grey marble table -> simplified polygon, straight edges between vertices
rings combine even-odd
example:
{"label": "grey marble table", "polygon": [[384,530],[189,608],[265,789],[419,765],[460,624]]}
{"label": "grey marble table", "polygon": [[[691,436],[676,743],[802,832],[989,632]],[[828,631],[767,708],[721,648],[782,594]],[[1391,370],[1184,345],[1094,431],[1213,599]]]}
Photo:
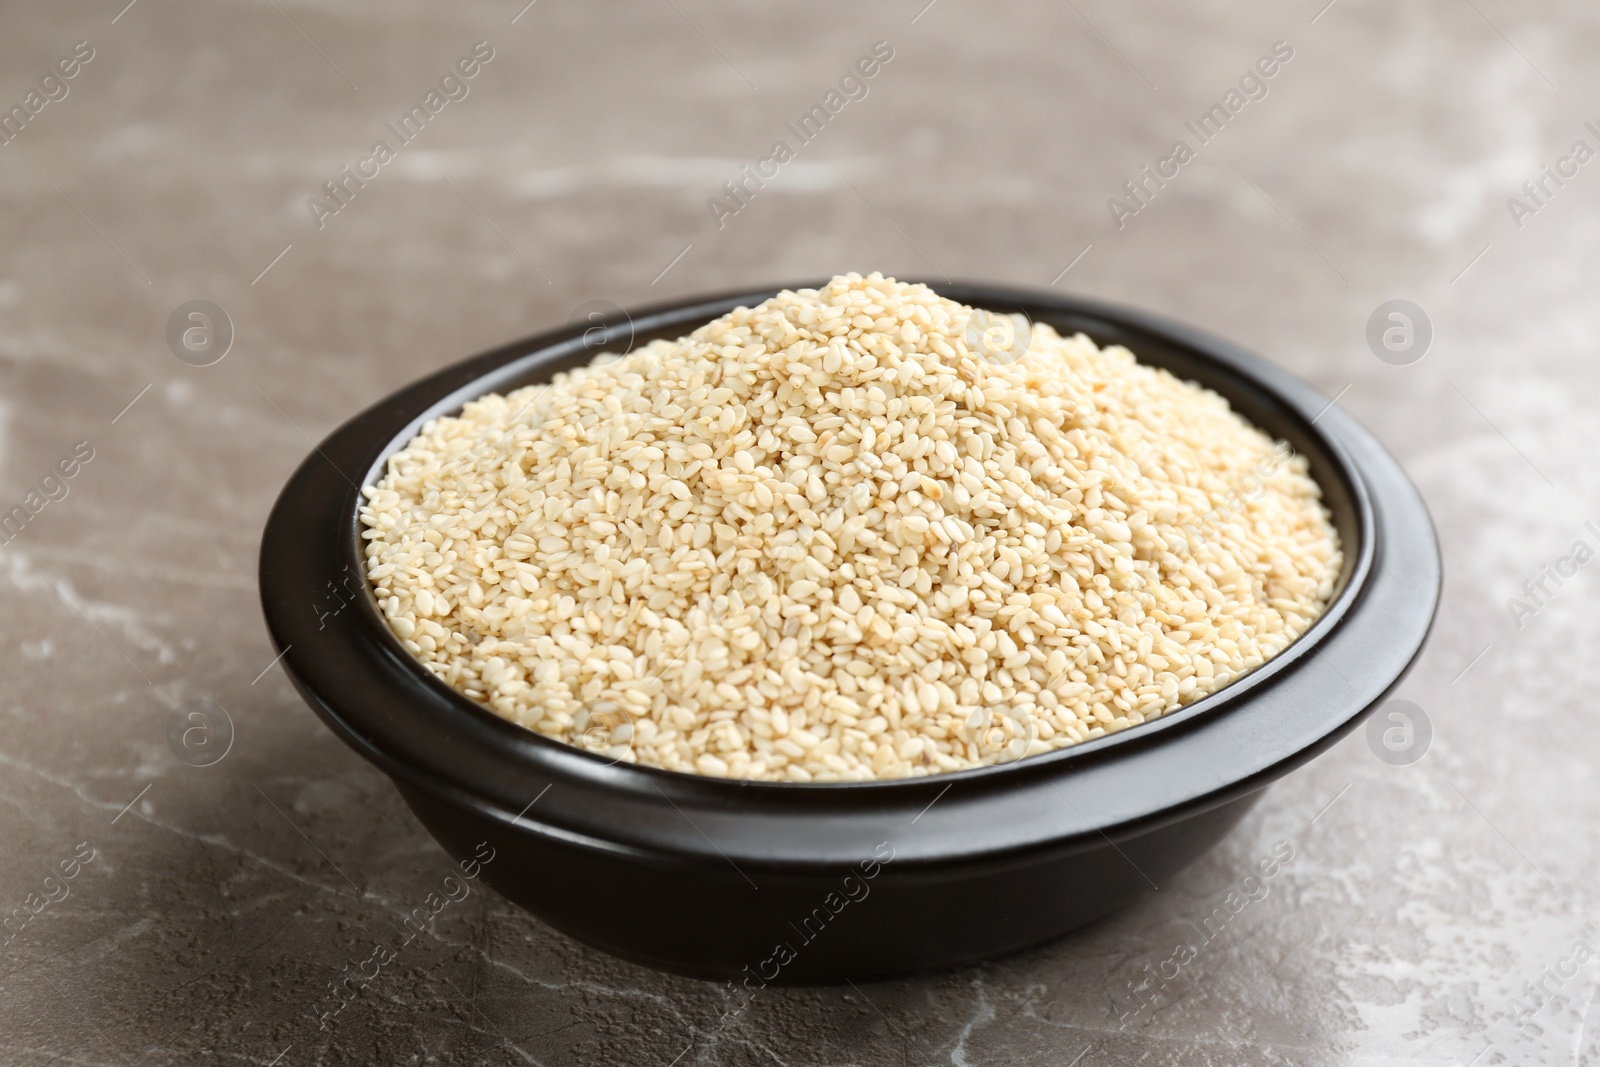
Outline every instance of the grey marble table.
{"label": "grey marble table", "polygon": [[[311,1063],[944,1064],[1518,1064],[1599,1062],[1596,867],[1595,575],[1573,544],[1600,547],[1594,434],[1600,309],[1589,274],[1600,235],[1600,10],[1574,0],[982,3],[952,0],[750,6],[700,0],[388,2],[373,0],[75,0],[0,8],[0,409],[0,510],[24,507],[0,546],[0,912],[0,1061],[6,1064]],[[1432,644],[1399,692],[1431,725],[1408,763],[1385,762],[1360,732],[1278,785],[1218,849],[1160,890],[1093,928],[1017,957],[938,976],[852,988],[769,990],[725,1029],[727,990],[626,965],[575,944],[483,890],[449,911],[327,1028],[313,1016],[327,985],[427,894],[447,861],[382,777],[324,730],[273,665],[253,582],[258,534],[277,490],[314,441],[360,407],[445,362],[567,320],[585,301],[639,302],[851,269],[1051,287],[1137,304],[1236,338],[1315,383],[1387,441],[1423,490],[1440,528],[1448,581]],[[1294,856],[1171,981],[1149,979],[1264,856],[1286,846]],[[232,747],[209,767],[180,761],[168,735],[174,710],[199,699],[227,709]],[[1395,298],[1421,308],[1429,344],[1368,345],[1368,320]],[[194,299],[223,310],[212,330],[169,344],[169,320]],[[731,200],[724,186],[761,167],[780,140],[792,151],[772,179]],[[880,41],[890,54],[869,79],[841,81]]]}

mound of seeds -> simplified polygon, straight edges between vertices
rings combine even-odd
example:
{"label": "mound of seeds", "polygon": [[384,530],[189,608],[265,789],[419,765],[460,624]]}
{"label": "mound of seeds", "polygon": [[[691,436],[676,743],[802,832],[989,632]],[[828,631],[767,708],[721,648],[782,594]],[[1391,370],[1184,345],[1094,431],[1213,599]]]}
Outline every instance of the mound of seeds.
{"label": "mound of seeds", "polygon": [[1304,459],[1245,422],[1218,395],[1086,339],[975,312],[922,286],[854,274],[731,312],[677,341],[659,341],[507,396],[489,395],[427,425],[364,494],[368,573],[389,623],[408,649],[447,684],[529,730],[615,758],[708,775],[809,782],[916,776],[1006,761],[1122,730],[1197,699],[1279,653],[1323,611],[1340,565],[1340,548]]}

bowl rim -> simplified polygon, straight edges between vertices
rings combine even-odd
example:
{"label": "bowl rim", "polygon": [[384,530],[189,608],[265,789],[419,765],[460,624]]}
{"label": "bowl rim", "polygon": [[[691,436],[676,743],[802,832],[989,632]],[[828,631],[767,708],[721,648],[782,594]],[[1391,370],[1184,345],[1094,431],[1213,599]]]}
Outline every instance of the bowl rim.
{"label": "bowl rim", "polygon": [[[680,804],[716,814],[731,805],[805,811],[836,818],[855,805],[882,810],[931,805],[953,789],[980,794],[1043,782],[1060,794],[1058,779],[1088,767],[1104,767],[1171,744],[1196,725],[1223,718],[1301,671],[1361,606],[1380,555],[1377,513],[1363,468],[1346,445],[1366,435],[1356,422],[1300,379],[1227,342],[1150,313],[1072,296],[986,285],[930,283],[941,295],[993,310],[1093,321],[1106,329],[1086,331],[1099,342],[1109,333],[1146,335],[1258,391],[1299,426],[1341,482],[1354,510],[1358,544],[1345,543],[1340,587],[1322,615],[1281,653],[1202,699],[1136,726],[1021,760],[905,779],[810,783],[718,778],[611,760],[536,734],[451,689],[411,656],[385,622],[364,576],[359,507],[391,457],[430,419],[457,412],[466,400],[528,384],[529,375],[575,365],[624,335],[681,334],[738,305],[750,306],[782,289],[815,288],[825,282],[753,288],[669,302],[607,318],[598,327],[584,322],[525,338],[444,368],[374,404],[329,435],[286,484],[263,536],[261,590],[268,624],[291,679],[334,731],[393,776],[504,819],[516,807],[483,780],[484,761],[499,763],[498,771],[548,776],[593,790],[659,794],[689,819]],[[333,621],[360,663],[341,662],[313,639],[304,611],[296,619],[292,604],[310,593],[303,580],[282,588],[284,553],[309,549],[331,572],[334,561],[355,572],[366,595],[353,598],[351,615]],[[383,693],[403,706],[426,694],[426,709],[367,711],[348,699],[327,701],[326,689],[355,665]],[[1263,782],[1261,766],[1200,796],[1183,797],[1114,826],[1150,826],[1200,802],[1210,807]],[[547,810],[531,820],[526,807],[509,821],[607,848],[629,838]],[[1372,700],[1333,719],[1323,738],[1284,757],[1298,765],[1349,729]],[[1436,572],[1423,626],[1401,640],[1407,654],[1381,689],[1391,688],[1422,646],[1438,596]],[[1428,523],[1425,538],[1437,571],[1437,547]],[[392,744],[397,730],[410,735],[410,746]],[[328,467],[338,473],[330,500]],[[1229,398],[1213,381],[1201,383]]]}

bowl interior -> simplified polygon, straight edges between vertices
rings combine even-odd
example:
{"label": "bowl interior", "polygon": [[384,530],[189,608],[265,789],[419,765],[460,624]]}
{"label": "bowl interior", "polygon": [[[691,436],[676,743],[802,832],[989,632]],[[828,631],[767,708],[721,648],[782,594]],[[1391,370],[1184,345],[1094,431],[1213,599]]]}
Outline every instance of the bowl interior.
{"label": "bowl interior", "polygon": [[[1126,747],[1156,743],[1177,735],[1188,722],[1219,713],[1308,654],[1338,624],[1359,594],[1373,556],[1373,515],[1361,479],[1340,444],[1316,425],[1328,402],[1306,384],[1250,354],[1201,333],[1148,315],[1070,298],[1030,298],[1017,292],[980,286],[932,284],[938,293],[969,305],[1007,313],[1020,312],[1067,335],[1083,332],[1100,346],[1125,345],[1139,360],[1216,391],[1243,417],[1305,456],[1342,543],[1343,565],[1325,614],[1278,656],[1199,701],[1119,732],[1011,763],[948,772],[926,778],[860,782],[806,783],[726,780],[613,761],[543,737],[502,718],[446,686],[411,656],[386,625],[369,590],[359,606],[370,635],[411,668],[417,683],[441,692],[455,715],[468,716],[518,748],[532,742],[605,769],[606,775],[657,777],[749,791],[889,790],[926,787],[927,783],[978,780],[1104,757]],[[400,393],[387,404],[391,426],[397,413],[410,417],[369,455],[360,483],[368,487],[383,477],[389,457],[403,448],[430,419],[457,414],[469,400],[548,381],[555,373],[583,365],[603,351],[621,352],[656,339],[675,339],[737,306],[757,304],[779,290],[773,287],[630,316],[624,313],[503,348],[444,371]],[[364,573],[364,544],[357,510],[360,498],[353,495],[345,521],[344,554],[354,573]]]}

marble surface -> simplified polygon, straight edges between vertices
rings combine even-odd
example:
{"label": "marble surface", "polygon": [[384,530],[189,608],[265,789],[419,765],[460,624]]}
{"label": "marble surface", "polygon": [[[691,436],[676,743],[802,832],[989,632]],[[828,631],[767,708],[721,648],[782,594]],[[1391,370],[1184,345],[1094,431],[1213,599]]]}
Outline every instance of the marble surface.
{"label": "marble surface", "polygon": [[[7,1064],[322,1063],[935,1064],[1519,1064],[1600,1062],[1600,966],[1572,948],[1600,913],[1596,892],[1595,567],[1582,566],[1518,613],[1507,602],[1593,534],[1599,307],[1586,274],[1600,231],[1600,165],[1570,156],[1600,128],[1600,11],[1588,3],[1481,0],[985,4],[956,0],[753,7],[700,0],[487,2],[74,0],[0,10],[0,106],[18,105],[80,40],[91,50],[0,153],[0,505],[39,505],[0,553],[0,911],[0,1060]],[[727,990],[630,966],[576,945],[484,891],[451,909],[326,1030],[313,1017],[328,984],[432,890],[447,861],[382,777],[324,730],[273,665],[253,582],[258,533],[279,486],[319,437],[366,404],[443,363],[565,321],[586,301],[643,302],[853,268],[1078,291],[1167,313],[1241,341],[1312,381],[1386,440],[1424,492],[1439,526],[1448,581],[1433,641],[1397,695],[1423,710],[1433,734],[1422,759],[1396,766],[1360,732],[1276,786],[1220,847],[1152,896],[1083,932],[1010,959],[912,981],[767,993],[718,1034]],[[894,58],[736,214],[707,205],[881,40]],[[307,205],[482,40],[494,57],[334,215]],[[1280,841],[1295,857],[1173,981],[1145,979]],[[175,709],[199,699],[227,709],[234,735],[221,761],[193,767],[168,740]],[[235,336],[221,361],[168,346],[168,318],[191,299],[223,308]],[[1375,309],[1410,299],[1432,323],[1429,351],[1378,358],[1365,335]],[[1187,130],[1281,40],[1292,53],[1206,144]],[[1183,138],[1194,157],[1117,214],[1107,200]],[[1547,163],[1575,175],[1523,194]],[[74,476],[39,485],[63,459]]]}

